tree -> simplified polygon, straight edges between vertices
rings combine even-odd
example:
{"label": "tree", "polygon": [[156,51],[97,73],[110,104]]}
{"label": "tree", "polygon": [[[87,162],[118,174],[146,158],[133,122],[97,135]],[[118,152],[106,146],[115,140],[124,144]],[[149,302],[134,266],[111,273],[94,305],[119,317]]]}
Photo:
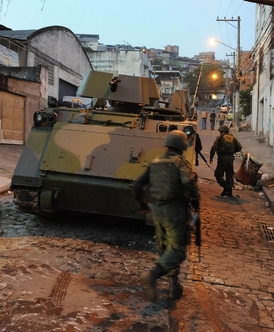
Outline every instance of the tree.
{"label": "tree", "polygon": [[[205,95],[210,94],[216,94],[225,89],[225,85],[224,72],[220,65],[214,64],[204,64],[202,68],[201,76],[197,94],[198,98],[203,100]],[[195,68],[194,70],[188,71],[184,77],[184,83],[188,83],[190,95],[194,95],[196,88],[201,68]]]}
{"label": "tree", "polygon": [[[0,0],[0,14],[1,16],[4,2],[8,3],[7,4],[7,12],[9,8],[9,4],[10,4],[12,0]],[[43,10],[46,0],[40,0],[40,1],[42,4],[41,12]]]}
{"label": "tree", "polygon": [[151,61],[152,65],[162,65],[162,59],[160,58],[154,58],[152,62]]}
{"label": "tree", "polygon": [[252,87],[251,85],[248,89],[240,91],[240,103],[242,111],[245,117],[251,114],[252,106],[252,97],[251,93],[252,89]]}

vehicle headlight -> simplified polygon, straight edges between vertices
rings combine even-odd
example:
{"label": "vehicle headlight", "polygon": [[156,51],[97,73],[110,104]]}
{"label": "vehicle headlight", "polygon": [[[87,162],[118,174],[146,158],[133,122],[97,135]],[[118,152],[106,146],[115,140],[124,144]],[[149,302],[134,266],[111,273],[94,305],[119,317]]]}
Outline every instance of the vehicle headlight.
{"label": "vehicle headlight", "polygon": [[35,125],[38,126],[50,124],[54,124],[55,123],[57,119],[57,115],[56,113],[51,111],[49,112],[42,111],[38,111],[34,113],[33,120]]}
{"label": "vehicle headlight", "polygon": [[194,128],[191,126],[187,126],[183,128],[183,132],[189,137],[194,134]]}

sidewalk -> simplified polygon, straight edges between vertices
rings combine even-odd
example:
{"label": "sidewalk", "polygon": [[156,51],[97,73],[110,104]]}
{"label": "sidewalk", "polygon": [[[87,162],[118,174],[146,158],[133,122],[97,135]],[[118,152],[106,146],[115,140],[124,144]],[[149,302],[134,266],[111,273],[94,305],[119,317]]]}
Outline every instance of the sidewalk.
{"label": "sidewalk", "polygon": [[[230,129],[233,134],[239,141],[243,147],[243,153],[249,153],[257,160],[263,162],[263,166],[260,168],[259,172],[263,174],[268,176],[268,178],[274,178],[274,164],[273,147],[269,146],[266,142],[260,143],[258,137],[251,131],[240,130],[236,132],[233,128]],[[207,160],[210,167],[206,166],[203,160],[199,156],[199,166],[196,168],[199,178],[203,179],[207,179],[215,181],[214,172],[216,166],[217,158],[216,154],[212,165],[209,164],[210,154],[210,150],[213,143],[215,139],[219,134],[217,125],[213,131],[208,128],[205,130],[201,130],[201,126],[199,122],[198,128],[198,132],[200,136],[202,142],[203,148],[202,153],[206,160]],[[268,203],[274,213],[274,186],[270,187],[263,186],[262,189],[268,201]],[[242,157],[236,157],[234,164],[235,173],[240,167],[242,163]]]}
{"label": "sidewalk", "polygon": [[[258,136],[256,136],[251,132],[242,131],[238,132],[234,134],[241,143],[245,151],[250,153],[252,155],[258,160],[264,163],[262,167],[260,168],[260,172],[265,175],[270,179],[274,179],[274,157],[273,153],[274,149],[265,142],[260,143]],[[274,213],[274,181],[272,186],[263,186],[262,189],[268,201],[268,203]]]}
{"label": "sidewalk", "polygon": [[19,145],[8,145],[2,144],[4,145],[0,145],[0,194],[9,190],[12,176],[13,173],[19,158],[23,149],[23,146]]}

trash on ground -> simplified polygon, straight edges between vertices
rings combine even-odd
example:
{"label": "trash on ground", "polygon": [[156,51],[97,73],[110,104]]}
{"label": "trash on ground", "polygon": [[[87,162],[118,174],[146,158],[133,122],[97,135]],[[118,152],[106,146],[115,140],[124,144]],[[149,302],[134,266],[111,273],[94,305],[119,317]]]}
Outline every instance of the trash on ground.
{"label": "trash on ground", "polygon": [[261,177],[261,173],[258,173],[259,169],[263,166],[263,162],[259,161],[253,156],[249,153],[246,153],[246,154],[239,169],[236,174],[236,180],[242,183],[243,184],[248,185],[255,186],[257,182]]}
{"label": "trash on ground", "polygon": [[263,173],[261,177],[261,181],[262,179],[263,181],[269,179],[268,173]]}
{"label": "trash on ground", "polygon": [[262,185],[270,187],[273,187],[274,185],[274,178],[268,178],[262,181]]}

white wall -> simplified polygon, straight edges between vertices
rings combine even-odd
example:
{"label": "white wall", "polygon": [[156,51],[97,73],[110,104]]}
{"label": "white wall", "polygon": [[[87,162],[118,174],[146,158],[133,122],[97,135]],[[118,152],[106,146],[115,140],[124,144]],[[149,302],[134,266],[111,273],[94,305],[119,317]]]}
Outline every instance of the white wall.
{"label": "white wall", "polygon": [[152,70],[152,66],[147,52],[145,53],[141,51],[137,50],[129,50],[127,51],[118,51],[96,52],[88,53],[91,62],[94,70],[109,72],[115,75],[123,74],[124,75],[129,75],[142,76],[149,77]]}
{"label": "white wall", "polygon": [[76,37],[69,29],[62,27],[50,27],[38,30],[35,36],[31,38],[29,45],[29,49],[27,62],[27,66],[36,66],[38,62],[48,67],[48,91],[49,95],[58,98],[59,86],[59,79],[61,79],[77,87],[78,87],[87,70],[93,69],[90,62],[80,43]]}
{"label": "white wall", "polygon": [[[256,39],[254,47],[253,60],[255,65],[257,63],[256,72],[256,82],[253,87],[252,96],[252,113],[251,126],[256,135],[261,135],[265,137],[267,143],[273,146],[274,136],[274,56],[274,52],[271,47],[271,32],[273,25],[271,11],[272,13],[272,6],[256,5],[256,31],[255,35]],[[261,71],[258,69],[261,65]]]}

